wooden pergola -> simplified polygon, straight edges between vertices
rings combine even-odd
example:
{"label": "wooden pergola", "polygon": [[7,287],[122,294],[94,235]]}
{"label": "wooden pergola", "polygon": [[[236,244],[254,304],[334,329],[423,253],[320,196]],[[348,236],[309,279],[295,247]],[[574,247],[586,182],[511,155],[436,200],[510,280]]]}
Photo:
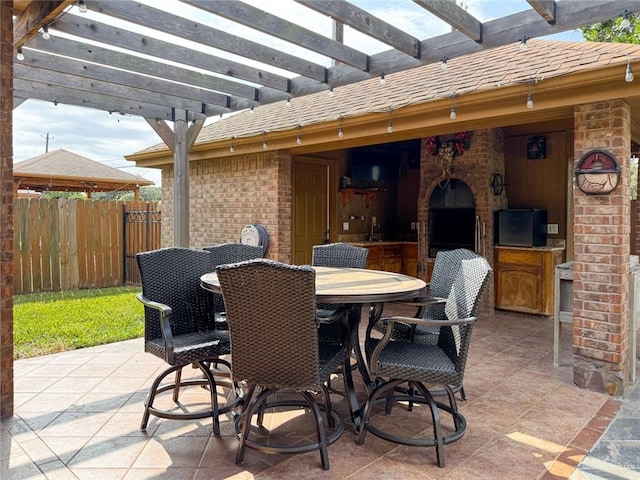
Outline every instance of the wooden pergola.
{"label": "wooden pergola", "polygon": [[[357,6],[357,0],[294,0],[296,4],[334,21],[333,36],[321,35],[293,21],[286,20],[240,1],[190,0],[156,2],[156,7],[130,0],[3,0],[0,4],[0,170],[0,292],[0,416],[13,415],[12,216],[12,136],[13,108],[30,99],[81,106],[143,117],[173,152],[175,213],[174,220],[174,245],[188,246],[189,191],[188,154],[207,118],[332,89],[385,75],[499,46],[525,44],[527,39],[559,33],[593,23],[640,11],[638,0],[527,0],[524,11],[483,22],[449,0],[406,0],[407,4],[450,25],[450,32],[436,36],[419,38]],[[341,41],[343,28],[351,28],[389,47],[380,53],[369,55]],[[285,47],[275,48],[246,36],[230,34],[237,26],[259,32]],[[292,55],[287,46],[302,47],[309,55]],[[215,28],[213,19],[224,19],[231,28]],[[322,62],[310,61],[311,53],[321,55]],[[53,34],[49,40],[39,33]]]}

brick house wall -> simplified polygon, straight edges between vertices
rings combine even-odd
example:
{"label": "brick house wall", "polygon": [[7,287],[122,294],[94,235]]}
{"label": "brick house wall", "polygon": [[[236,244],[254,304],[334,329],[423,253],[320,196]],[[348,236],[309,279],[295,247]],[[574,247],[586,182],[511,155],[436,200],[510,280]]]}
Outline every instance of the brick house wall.
{"label": "brick house wall", "polygon": [[[473,132],[469,146],[464,153],[454,158],[453,177],[466,183],[474,194],[476,212],[484,231],[480,252],[493,266],[493,211],[507,206],[506,192],[498,196],[494,195],[490,187],[493,173],[501,173],[504,179],[505,167],[505,139],[502,129],[484,129]],[[441,157],[429,155],[424,147],[426,139],[422,139],[421,174],[418,204],[418,217],[421,227],[418,240],[420,258],[426,258],[428,250],[428,221],[429,199],[441,180],[442,162]],[[479,312],[490,312],[494,304],[494,290],[492,280],[485,290]],[[442,140],[447,141],[449,136],[442,136]]]}
{"label": "brick house wall", "polygon": [[0,386],[0,417],[13,416],[14,406],[13,363],[13,220],[12,216],[13,194],[13,169],[12,128],[13,94],[12,90],[13,62],[13,1],[1,1],[0,6]]}
{"label": "brick house wall", "polygon": [[630,333],[629,290],[630,216],[630,106],[622,99],[575,106],[574,111],[574,165],[591,149],[605,149],[614,154],[621,166],[622,174],[618,187],[609,195],[586,195],[574,186],[574,306],[573,311],[574,381],[578,386],[615,395],[622,395],[629,382],[628,340]]}
{"label": "brick house wall", "polygon": [[[189,189],[190,193],[189,216],[189,247],[196,248],[226,242],[239,241],[243,227],[248,224],[261,224],[270,236],[267,257],[285,262],[291,262],[292,158],[286,151],[276,151],[246,156],[236,156],[220,159],[189,162]],[[174,194],[173,165],[162,168],[162,222],[161,245],[165,247],[173,245]]]}

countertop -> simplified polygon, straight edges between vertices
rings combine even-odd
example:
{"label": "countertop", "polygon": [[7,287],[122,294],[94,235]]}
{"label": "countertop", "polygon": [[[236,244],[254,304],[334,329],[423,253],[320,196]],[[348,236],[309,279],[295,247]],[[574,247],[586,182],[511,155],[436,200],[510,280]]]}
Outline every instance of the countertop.
{"label": "countertop", "polygon": [[401,240],[397,241],[393,240],[382,240],[378,241],[376,240],[374,241],[354,241],[346,242],[353,245],[363,247],[368,247],[378,245],[392,245],[413,244],[417,244],[417,241],[407,241]]}

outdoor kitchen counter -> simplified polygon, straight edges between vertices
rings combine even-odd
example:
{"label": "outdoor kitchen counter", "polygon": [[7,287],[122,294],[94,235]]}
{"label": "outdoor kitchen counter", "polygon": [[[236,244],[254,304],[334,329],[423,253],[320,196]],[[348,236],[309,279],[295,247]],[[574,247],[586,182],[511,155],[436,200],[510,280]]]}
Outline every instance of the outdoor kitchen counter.
{"label": "outdoor kitchen counter", "polygon": [[367,262],[367,269],[382,270],[405,274],[418,277],[418,244],[414,241],[361,241],[359,242],[348,242],[353,245],[367,248],[369,251]]}

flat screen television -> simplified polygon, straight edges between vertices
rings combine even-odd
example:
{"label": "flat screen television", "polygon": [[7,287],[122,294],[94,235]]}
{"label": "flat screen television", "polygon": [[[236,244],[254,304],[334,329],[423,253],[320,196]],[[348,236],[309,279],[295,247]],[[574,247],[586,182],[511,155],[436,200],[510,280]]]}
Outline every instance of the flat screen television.
{"label": "flat screen television", "polygon": [[350,176],[352,180],[356,181],[373,182],[398,180],[400,176],[400,163],[393,158],[380,158],[382,157],[373,155],[368,158],[356,158],[351,161]]}
{"label": "flat screen television", "polygon": [[497,245],[527,247],[545,246],[547,242],[547,211],[540,209],[503,209],[495,212],[494,223],[494,240]]}

